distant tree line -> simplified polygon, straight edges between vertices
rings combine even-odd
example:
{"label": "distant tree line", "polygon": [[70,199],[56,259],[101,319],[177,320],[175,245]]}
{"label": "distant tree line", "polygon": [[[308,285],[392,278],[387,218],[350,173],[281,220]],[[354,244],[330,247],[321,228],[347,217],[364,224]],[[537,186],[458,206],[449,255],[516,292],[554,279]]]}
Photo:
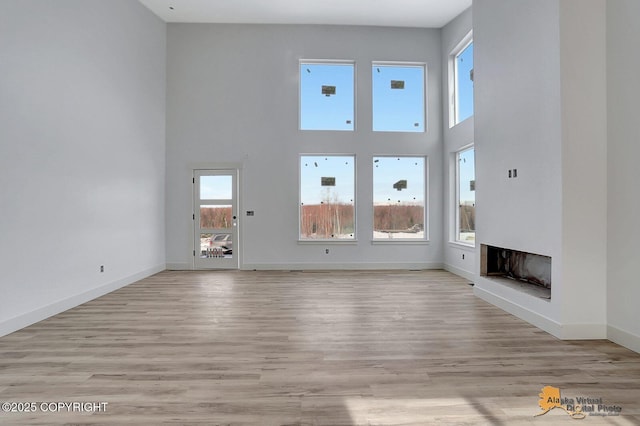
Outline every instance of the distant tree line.
{"label": "distant tree line", "polygon": [[379,231],[412,231],[416,232],[424,229],[424,207],[419,205],[392,205],[378,205],[374,206],[374,230]]}
{"label": "distant tree line", "polygon": [[310,205],[302,205],[300,211],[300,229],[301,237],[306,238],[336,238],[342,235],[349,235],[355,233],[354,224],[354,204],[324,202],[320,204]]}
{"label": "distant tree line", "polygon": [[459,205],[459,226],[460,232],[466,232],[475,231],[475,206],[471,205]]}
{"label": "distant tree line", "polygon": [[210,207],[201,209],[200,214],[200,228],[222,229],[231,228],[233,223],[232,218],[232,207],[216,207],[214,208]]}

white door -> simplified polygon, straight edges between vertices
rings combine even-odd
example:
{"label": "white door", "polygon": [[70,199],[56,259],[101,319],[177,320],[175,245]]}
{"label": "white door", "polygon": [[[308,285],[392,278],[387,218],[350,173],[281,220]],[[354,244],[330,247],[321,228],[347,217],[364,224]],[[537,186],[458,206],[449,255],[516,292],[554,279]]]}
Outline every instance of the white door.
{"label": "white door", "polygon": [[194,213],[193,217],[194,225],[194,267],[198,269],[213,269],[217,268],[234,269],[239,268],[238,225],[237,190],[238,170],[194,170]]}

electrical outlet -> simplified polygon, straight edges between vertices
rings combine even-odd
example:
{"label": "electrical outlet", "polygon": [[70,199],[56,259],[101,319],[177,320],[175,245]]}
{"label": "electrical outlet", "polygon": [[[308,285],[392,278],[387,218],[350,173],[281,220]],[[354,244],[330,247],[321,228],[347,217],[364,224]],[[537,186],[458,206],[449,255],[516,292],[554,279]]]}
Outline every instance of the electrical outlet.
{"label": "electrical outlet", "polygon": [[100,272],[103,273],[104,271],[104,265],[101,265],[100,268]]}
{"label": "electrical outlet", "polygon": [[464,261],[465,257],[465,254],[462,254],[462,258]]}
{"label": "electrical outlet", "polygon": [[329,250],[327,247],[325,250],[325,254],[329,254]]}

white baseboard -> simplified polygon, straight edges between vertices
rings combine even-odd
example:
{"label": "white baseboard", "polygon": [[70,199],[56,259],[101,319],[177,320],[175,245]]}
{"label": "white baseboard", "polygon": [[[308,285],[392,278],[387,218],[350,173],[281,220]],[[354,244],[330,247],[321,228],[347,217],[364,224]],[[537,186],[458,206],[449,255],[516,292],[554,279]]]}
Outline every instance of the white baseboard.
{"label": "white baseboard", "polygon": [[413,270],[436,269],[443,269],[443,264],[439,262],[423,262],[411,263],[413,262],[401,263],[363,262],[355,263],[351,262],[347,263],[332,263],[325,262],[321,263],[245,263],[241,269],[246,270]]}
{"label": "white baseboard", "polygon": [[638,353],[640,353],[640,336],[634,334],[623,330],[611,325],[607,326],[607,338],[613,342],[629,349]]}
{"label": "white baseboard", "polygon": [[[321,263],[245,263],[239,268],[242,270],[341,270],[408,270],[443,269],[444,265],[439,262],[399,262],[385,263],[381,262],[337,263],[332,263],[325,262]],[[185,262],[173,262],[166,264],[166,269],[179,271],[184,270],[194,270],[193,264]]]}
{"label": "white baseboard", "polygon": [[472,272],[467,271],[448,264],[444,264],[444,269],[447,271],[464,278],[470,281],[470,282],[474,282],[475,280],[475,274]]}
{"label": "white baseboard", "polygon": [[186,270],[192,270],[194,269],[192,264],[186,262],[182,263],[176,262],[174,263],[167,263],[166,265],[166,269],[169,270],[181,271]]}
{"label": "white baseboard", "polygon": [[581,324],[560,324],[560,333],[559,338],[565,340],[603,340],[607,339],[607,324],[587,323],[583,323]]}
{"label": "white baseboard", "polygon": [[553,320],[528,309],[522,306],[477,286],[474,286],[474,294],[480,298],[529,323],[559,338],[561,333],[561,328],[560,324]]}
{"label": "white baseboard", "polygon": [[0,337],[14,332],[28,326],[92,300],[147,277],[165,270],[165,265],[162,264],[112,282],[108,283],[87,291],[64,299],[7,320],[0,323]]}
{"label": "white baseboard", "polygon": [[474,294],[480,298],[533,325],[545,331],[562,340],[607,339],[607,326],[604,324],[562,324],[545,316],[484,289],[474,286]]}

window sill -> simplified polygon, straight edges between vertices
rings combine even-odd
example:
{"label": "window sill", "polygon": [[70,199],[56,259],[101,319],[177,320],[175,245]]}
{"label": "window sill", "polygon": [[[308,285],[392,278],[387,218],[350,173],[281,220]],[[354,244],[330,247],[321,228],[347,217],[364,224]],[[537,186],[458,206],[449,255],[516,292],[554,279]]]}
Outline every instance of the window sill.
{"label": "window sill", "polygon": [[300,245],[314,245],[321,244],[325,245],[327,244],[348,245],[355,245],[359,242],[354,239],[316,239],[300,240],[300,239],[296,242]]}
{"label": "window sill", "polygon": [[475,244],[471,244],[458,241],[449,241],[449,245],[452,247],[458,248],[460,249],[464,249],[468,251],[475,251],[476,247],[476,245]]}
{"label": "window sill", "polygon": [[411,239],[378,239],[374,240],[370,240],[372,245],[429,245],[431,241],[420,239],[421,240]]}

